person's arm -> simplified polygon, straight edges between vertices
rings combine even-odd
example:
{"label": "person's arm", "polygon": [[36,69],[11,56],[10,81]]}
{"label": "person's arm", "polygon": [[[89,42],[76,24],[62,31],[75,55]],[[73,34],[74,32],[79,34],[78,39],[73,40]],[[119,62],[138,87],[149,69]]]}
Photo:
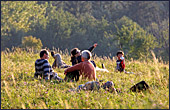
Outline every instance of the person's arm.
{"label": "person's arm", "polygon": [[35,61],[35,73],[37,73],[37,65]]}
{"label": "person's arm", "polygon": [[75,65],[66,69],[64,72],[64,73],[71,72],[77,70],[81,70],[82,64],[83,63],[79,63]]}
{"label": "person's arm", "polygon": [[91,53],[94,49],[95,47],[96,49],[97,43],[96,43],[88,49]]}

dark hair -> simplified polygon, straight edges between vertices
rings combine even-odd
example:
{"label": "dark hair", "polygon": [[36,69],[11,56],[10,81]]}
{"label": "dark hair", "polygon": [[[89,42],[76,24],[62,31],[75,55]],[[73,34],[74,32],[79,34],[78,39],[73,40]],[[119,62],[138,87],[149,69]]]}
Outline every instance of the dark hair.
{"label": "dark hair", "polygon": [[120,50],[121,51],[118,51],[116,55],[118,56],[118,54],[120,54],[124,55],[124,52]]}
{"label": "dark hair", "polygon": [[80,52],[78,48],[73,48],[71,51],[71,55],[74,56],[79,52]]}
{"label": "dark hair", "polygon": [[41,58],[45,55],[43,54],[46,54],[48,55],[48,51],[46,49],[42,49],[44,50],[41,50],[40,54],[40,58]]}
{"label": "dark hair", "polygon": [[51,56],[54,57],[54,53],[55,52],[51,51]]}

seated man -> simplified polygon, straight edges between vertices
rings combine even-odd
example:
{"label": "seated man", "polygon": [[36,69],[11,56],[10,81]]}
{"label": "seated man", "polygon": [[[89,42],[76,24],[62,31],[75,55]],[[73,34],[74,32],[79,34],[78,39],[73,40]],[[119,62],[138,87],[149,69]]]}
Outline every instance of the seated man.
{"label": "seated man", "polygon": [[62,79],[59,77],[58,77],[57,73],[54,73],[53,70],[50,65],[48,61],[49,57],[49,52],[47,50],[43,49],[42,51],[41,49],[40,55],[40,59],[37,59],[35,62],[35,71],[34,78],[38,78],[38,74],[39,75],[45,79],[47,80],[52,78],[55,79],[59,80],[60,81],[64,79]]}
{"label": "seated man", "polygon": [[81,58],[82,60],[83,61],[73,66],[66,69],[64,74],[66,74],[66,75],[65,80],[68,80],[70,78],[67,74],[68,73],[72,74],[74,76],[75,73],[73,72],[77,70],[80,71],[80,76],[81,74],[84,79],[86,79],[86,78],[90,80],[96,80],[96,70],[94,66],[90,60],[91,56],[92,56],[90,51],[86,50],[82,51],[82,56]]}

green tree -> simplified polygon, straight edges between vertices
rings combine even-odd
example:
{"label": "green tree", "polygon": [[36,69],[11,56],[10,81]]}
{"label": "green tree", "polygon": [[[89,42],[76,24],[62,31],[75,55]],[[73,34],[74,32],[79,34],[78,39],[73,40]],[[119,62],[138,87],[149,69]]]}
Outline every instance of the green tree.
{"label": "green tree", "polygon": [[[152,35],[148,33],[137,24],[127,17],[123,16],[125,17],[123,17],[115,23],[116,33],[109,34],[116,37],[114,37],[113,42],[117,42],[116,44],[118,49],[121,50],[123,50],[126,54],[128,56],[137,59],[141,57],[146,57],[150,54],[150,50],[154,49],[156,45],[155,39]],[[109,35],[108,33],[106,34]]]}
{"label": "green tree", "polygon": [[162,17],[162,13],[167,13],[168,10],[165,8],[164,8],[163,4],[165,1],[160,2],[158,1],[137,1],[133,2],[132,4],[130,4],[128,12],[129,12],[127,16],[138,23],[140,25],[143,27],[149,26],[152,22],[160,23],[160,20],[161,22],[164,18]]}
{"label": "green tree", "polygon": [[90,1],[66,1],[64,7],[63,8],[64,10],[69,12],[75,16],[76,18],[80,18],[80,16],[84,16],[84,14],[88,14],[91,15],[91,11],[92,9],[91,5],[92,5]]}
{"label": "green tree", "polygon": [[157,56],[161,56],[163,59],[164,60],[170,59],[169,58],[169,19],[164,19],[166,20],[162,21],[160,25],[159,25],[155,23],[153,23],[147,28],[149,32],[153,34],[156,39],[156,40],[158,43],[158,47],[154,49]]}
{"label": "green tree", "polygon": [[[48,36],[50,35],[52,42],[56,43],[55,44],[55,45],[57,48],[60,47],[63,49],[67,48],[68,46],[69,48],[69,42],[70,42],[69,40],[71,36],[74,32],[77,25],[77,20],[73,15],[68,12],[63,10],[64,9],[60,9],[57,11],[53,11],[56,13],[50,13],[51,17],[48,19],[50,19],[47,26],[47,29],[49,29],[47,33],[49,33]],[[66,45],[63,45],[63,41],[64,43]],[[57,41],[55,42],[53,41]]]}
{"label": "green tree", "polygon": [[[168,40],[169,40],[169,22],[169,2],[163,1],[152,2],[142,1],[96,1],[98,2],[90,1],[1,1],[1,39],[2,43],[1,48],[9,48],[13,46],[17,46],[21,44],[23,36],[35,36],[41,40],[44,47],[53,48],[51,47],[59,48],[62,50],[68,49],[69,50],[72,48],[77,47],[81,49],[87,49],[91,45],[96,42],[100,45],[95,49],[95,53],[99,55],[104,55],[108,56],[110,53],[115,56],[115,52],[119,49],[122,49],[128,54],[136,58],[143,56],[149,56],[145,53],[150,53],[149,51],[153,49],[160,56],[168,56],[169,52],[168,50],[169,46]],[[153,43],[154,41],[159,43],[158,47],[155,47],[157,43]],[[151,27],[146,32],[146,26]]]}
{"label": "green tree", "polygon": [[34,28],[38,23],[42,25],[46,25],[45,21],[45,17],[44,14],[46,10],[44,9],[43,5],[39,5],[38,6],[37,1],[2,1],[1,4],[1,25],[2,39],[3,47],[1,48],[16,46],[21,44],[22,37],[26,35],[28,31],[29,32],[32,31],[36,28]]}

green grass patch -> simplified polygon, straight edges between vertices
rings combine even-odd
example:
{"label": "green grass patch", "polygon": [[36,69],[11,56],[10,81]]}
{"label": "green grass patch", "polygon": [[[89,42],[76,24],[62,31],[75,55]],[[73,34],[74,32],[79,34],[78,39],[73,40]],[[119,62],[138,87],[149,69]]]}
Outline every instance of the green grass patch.
{"label": "green grass patch", "polygon": [[[28,52],[20,49],[17,49],[13,51],[2,51],[1,54],[1,109],[72,109],[134,109],[169,109],[169,64],[164,64],[161,62],[154,62],[130,61],[126,60],[126,70],[136,74],[131,74],[119,73],[115,72],[116,60],[115,58],[111,59],[106,57],[103,58],[95,56],[93,59],[99,68],[103,62],[105,66],[110,72],[109,73],[103,72],[97,72],[96,76],[100,80],[109,81],[113,81],[115,87],[120,89],[124,92],[118,94],[106,92],[103,88],[98,91],[89,91],[71,92],[67,91],[72,88],[76,88],[77,86],[86,82],[81,80],[77,82],[66,83],[68,82],[58,83],[54,81],[50,81],[38,80],[33,78],[35,70],[34,65],[36,59],[39,58],[39,53]],[[151,92],[146,91],[137,93],[127,92],[130,87],[143,80],[145,80],[149,84]],[[62,60],[71,65],[70,58],[68,51],[64,52],[59,51],[54,50],[62,55]],[[60,69],[56,68],[54,71],[58,73],[60,77],[64,78],[64,69]],[[52,66],[54,60],[50,55],[49,61]]]}

